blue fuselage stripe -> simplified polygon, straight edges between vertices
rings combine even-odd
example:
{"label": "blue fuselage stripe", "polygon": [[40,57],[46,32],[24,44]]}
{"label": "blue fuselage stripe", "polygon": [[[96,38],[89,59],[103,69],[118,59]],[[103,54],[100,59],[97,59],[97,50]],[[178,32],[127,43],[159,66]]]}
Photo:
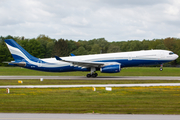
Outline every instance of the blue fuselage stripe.
{"label": "blue fuselage stripe", "polygon": [[[59,68],[57,63],[57,67],[43,67],[43,64],[49,65],[47,64],[52,65],[48,63],[42,63],[42,68],[40,65],[40,67],[36,65],[30,64],[25,67],[26,68],[36,70],[42,71],[55,72],[61,72],[76,71],[90,71],[90,68],[86,68],[78,67],[71,66],[69,65],[61,67],[60,66]],[[121,60],[105,60],[100,62],[116,62],[121,63],[121,67],[125,67],[140,66],[155,65],[164,63],[169,62],[171,61],[163,60],[130,60],[125,59]]]}

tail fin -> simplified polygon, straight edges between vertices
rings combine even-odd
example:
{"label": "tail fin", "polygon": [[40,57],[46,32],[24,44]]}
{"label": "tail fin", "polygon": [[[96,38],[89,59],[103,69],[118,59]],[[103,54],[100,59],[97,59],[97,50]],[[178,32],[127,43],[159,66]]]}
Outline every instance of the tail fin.
{"label": "tail fin", "polygon": [[13,57],[16,62],[27,61],[31,60],[32,61],[37,62],[38,60],[39,59],[31,55],[17,43],[12,39],[6,39],[5,41],[7,46],[11,53]]}

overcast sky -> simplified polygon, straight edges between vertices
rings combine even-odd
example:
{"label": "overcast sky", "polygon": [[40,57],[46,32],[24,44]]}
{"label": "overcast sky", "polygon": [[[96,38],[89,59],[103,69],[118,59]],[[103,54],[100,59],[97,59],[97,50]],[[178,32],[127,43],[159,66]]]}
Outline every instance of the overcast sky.
{"label": "overcast sky", "polygon": [[173,37],[180,38],[180,0],[0,0],[0,35],[3,36],[11,35],[14,36],[25,36],[25,38],[36,38],[39,34],[44,34],[52,38],[58,39],[60,38],[76,40],[88,40],[96,38],[104,38],[110,42],[115,41],[138,40],[160,38]]}

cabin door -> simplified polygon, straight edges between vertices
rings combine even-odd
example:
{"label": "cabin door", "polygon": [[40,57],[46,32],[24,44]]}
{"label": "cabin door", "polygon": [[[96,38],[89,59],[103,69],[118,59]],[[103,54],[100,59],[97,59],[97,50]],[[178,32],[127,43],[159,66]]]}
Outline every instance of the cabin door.
{"label": "cabin door", "polygon": [[40,59],[38,62],[38,67],[42,67],[42,61]]}
{"label": "cabin door", "polygon": [[160,52],[160,56],[161,58],[165,58],[165,53],[164,52]]}
{"label": "cabin door", "polygon": [[128,59],[129,61],[132,60],[132,54],[128,54]]}

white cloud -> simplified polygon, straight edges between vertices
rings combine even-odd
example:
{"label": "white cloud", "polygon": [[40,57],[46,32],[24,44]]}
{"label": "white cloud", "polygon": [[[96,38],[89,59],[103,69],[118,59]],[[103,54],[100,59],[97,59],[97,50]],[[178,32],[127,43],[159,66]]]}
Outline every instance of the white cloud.
{"label": "white cloud", "polygon": [[2,36],[10,35],[15,36],[24,36],[27,38],[32,38],[36,37],[40,34],[44,34],[49,36],[50,38],[54,38],[58,39],[60,38],[76,40],[82,39],[83,40],[89,40],[95,38],[105,37],[109,41],[132,40],[138,40],[159,38],[172,37],[179,37],[180,25],[180,13],[179,15],[180,2],[176,0],[134,0],[93,0],[89,1],[79,0],[65,0],[51,0],[53,1],[45,0],[0,0],[0,17],[1,15],[0,24],[0,32]]}

